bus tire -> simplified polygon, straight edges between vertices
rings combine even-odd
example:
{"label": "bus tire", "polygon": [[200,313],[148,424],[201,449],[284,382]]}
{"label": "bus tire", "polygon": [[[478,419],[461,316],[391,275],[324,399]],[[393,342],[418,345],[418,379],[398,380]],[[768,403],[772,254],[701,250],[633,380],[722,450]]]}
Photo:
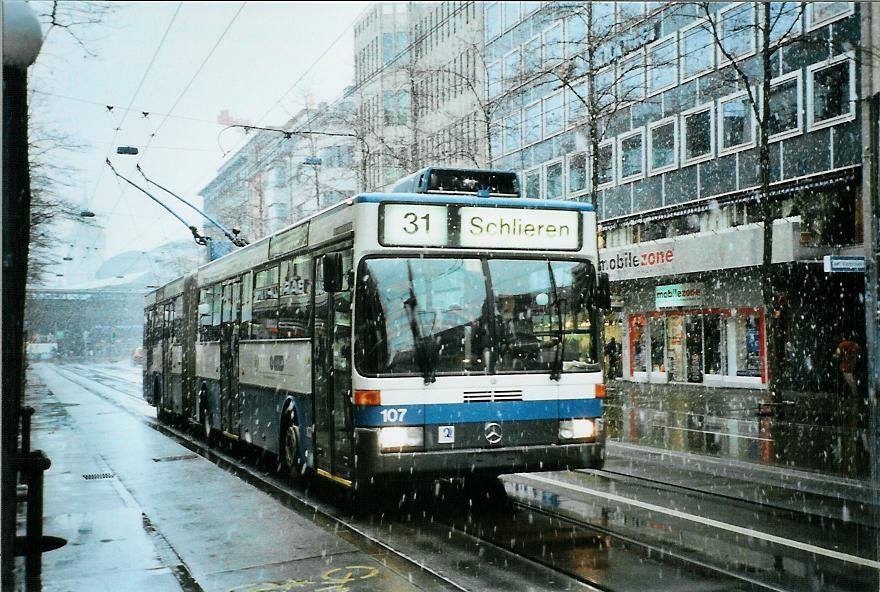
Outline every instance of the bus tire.
{"label": "bus tire", "polygon": [[300,434],[298,419],[292,405],[283,413],[281,424],[282,428],[281,432],[279,456],[281,474],[291,482],[295,483],[304,479],[305,467],[299,454]]}

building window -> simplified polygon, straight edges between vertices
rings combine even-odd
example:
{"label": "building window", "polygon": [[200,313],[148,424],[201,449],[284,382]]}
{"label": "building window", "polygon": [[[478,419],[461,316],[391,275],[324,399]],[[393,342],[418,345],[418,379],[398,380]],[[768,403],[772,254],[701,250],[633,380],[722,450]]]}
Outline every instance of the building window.
{"label": "building window", "polygon": [[387,65],[391,62],[394,54],[394,49],[393,47],[394,41],[393,37],[391,33],[383,33],[382,38],[382,45],[383,63]]}
{"label": "building window", "polygon": [[771,43],[775,43],[786,37],[794,37],[801,33],[801,23],[802,3],[790,1],[788,2],[770,2],[770,20],[771,24],[770,37]]}
{"label": "building window", "polygon": [[704,72],[711,70],[714,66],[714,41],[707,22],[700,22],[681,31],[681,74],[682,82],[695,77]]}
{"label": "building window", "polygon": [[540,169],[536,168],[526,172],[524,176],[525,180],[525,197],[535,199],[541,199],[541,174]]}
{"label": "building window", "polygon": [[501,92],[502,67],[500,62],[496,62],[487,66],[487,77],[488,97],[490,100],[499,96]]}
{"label": "building window", "polygon": [[619,137],[618,156],[619,154],[619,182],[622,183],[638,179],[642,177],[644,173],[644,129],[640,129],[636,131]]}
{"label": "building window", "polygon": [[549,67],[562,61],[564,53],[562,25],[558,24],[545,31],[543,35],[544,39],[544,54],[545,66]]}
{"label": "building window", "polygon": [[561,199],[563,196],[563,163],[560,161],[546,165],[545,169],[546,187],[545,195],[547,199]]}
{"label": "building window", "polygon": [[504,28],[507,29],[515,25],[520,19],[520,2],[503,2],[504,22]]}
{"label": "building window", "polygon": [[519,149],[521,146],[521,137],[520,114],[518,111],[517,114],[508,117],[504,119],[504,152],[510,152]]}
{"label": "building window", "polygon": [[854,14],[854,2],[809,2],[807,5],[807,29],[810,31],[828,24],[834,21]]}
{"label": "building window", "polygon": [[618,66],[619,70],[618,76],[619,80],[619,96],[621,100],[625,102],[641,100],[645,97],[645,77],[644,54],[640,51],[622,60]]}
{"label": "building window", "polygon": [[498,2],[492,2],[494,3],[487,4],[485,10],[485,32],[487,41],[497,37],[502,31],[502,20],[501,7]]}
{"label": "building window", "polygon": [[541,102],[539,101],[528,107],[524,110],[523,131],[523,142],[525,146],[542,140],[541,132],[542,119],[541,106]]}
{"label": "building window", "polygon": [[585,152],[581,152],[567,156],[568,164],[568,192],[570,196],[580,193],[586,190],[588,186],[587,156]]}
{"label": "building window", "polygon": [[747,94],[743,92],[730,97],[719,100],[719,107],[718,118],[720,143],[718,153],[723,154],[750,147],[754,145],[754,110]]}
{"label": "building window", "polygon": [[598,183],[597,188],[600,189],[613,185],[614,181],[614,151],[615,145],[614,140],[607,140],[599,145],[596,160]]}
{"label": "building window", "polygon": [[851,53],[847,53],[818,64],[814,64],[808,67],[808,122],[810,130],[822,128],[839,122],[853,119],[855,115],[855,82],[854,61]]}
{"label": "building window", "polygon": [[522,12],[523,16],[526,16],[537,10],[541,7],[541,2],[537,1],[521,1],[522,7]]}
{"label": "building window", "polygon": [[504,59],[503,86],[505,91],[520,85],[521,66],[520,51],[517,49],[506,55]]}
{"label": "building window", "polygon": [[600,110],[605,109],[613,105],[615,101],[615,87],[614,66],[612,65],[598,71],[594,78],[595,89],[594,98],[595,104]]}
{"label": "building window", "polygon": [[677,81],[678,66],[677,61],[677,37],[673,34],[648,46],[647,59],[648,85],[650,94],[655,94],[673,86]]}
{"label": "building window", "polygon": [[580,51],[587,37],[586,32],[586,25],[585,20],[580,14],[576,14],[567,19],[565,23],[566,43],[566,56],[572,56],[577,55]]}
{"label": "building window", "polygon": [[712,105],[698,107],[682,113],[682,128],[683,132],[682,145],[683,149],[682,160],[683,166],[711,158],[713,154],[713,146],[714,124],[712,116]]}
{"label": "building window", "polygon": [[639,20],[644,16],[645,10],[645,2],[630,1],[617,3],[618,13],[618,18],[621,23],[625,25]]}
{"label": "building window", "polygon": [[677,121],[674,116],[651,124],[648,136],[648,149],[649,171],[651,175],[677,168]]}
{"label": "building window", "polygon": [[720,40],[719,57],[719,64],[729,60],[724,54],[735,59],[751,54],[755,51],[756,34],[755,17],[755,6],[751,3],[739,3],[719,12],[718,27]]}
{"label": "building window", "polygon": [[777,140],[794,135],[800,132],[802,128],[801,107],[801,71],[798,70],[772,81],[769,102],[770,114],[768,118],[768,132],[770,140]]}
{"label": "building window", "polygon": [[544,137],[548,137],[561,131],[564,129],[564,113],[563,96],[561,92],[544,99]]}
{"label": "building window", "polygon": [[527,41],[523,46],[523,72],[526,77],[535,75],[540,71],[542,62],[542,55],[541,38],[539,34]]}
{"label": "building window", "polygon": [[568,98],[568,119],[569,123],[575,123],[587,116],[587,111],[585,102],[587,99],[587,88],[586,83],[573,85],[573,86],[567,90]]}

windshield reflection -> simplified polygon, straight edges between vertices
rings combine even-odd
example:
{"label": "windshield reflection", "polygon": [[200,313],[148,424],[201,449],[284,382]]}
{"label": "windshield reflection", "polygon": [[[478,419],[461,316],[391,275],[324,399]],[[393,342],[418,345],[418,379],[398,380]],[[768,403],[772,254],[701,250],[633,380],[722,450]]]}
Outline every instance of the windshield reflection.
{"label": "windshield reflection", "polygon": [[598,371],[591,303],[592,266],[585,262],[511,259],[449,258],[374,258],[363,261],[360,269],[357,308],[356,364],[361,374],[386,376],[423,375],[429,383],[435,374],[540,372],[547,373]]}

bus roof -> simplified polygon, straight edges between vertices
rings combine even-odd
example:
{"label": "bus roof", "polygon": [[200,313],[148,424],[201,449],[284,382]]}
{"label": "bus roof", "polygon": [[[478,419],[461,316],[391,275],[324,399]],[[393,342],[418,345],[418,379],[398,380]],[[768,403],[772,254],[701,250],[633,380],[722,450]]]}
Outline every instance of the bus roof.
{"label": "bus roof", "polygon": [[490,207],[511,207],[531,209],[558,209],[588,211],[593,211],[592,204],[582,202],[525,198],[475,197],[459,195],[448,195],[393,193],[368,193],[357,195],[354,199],[354,203],[381,203],[386,202],[432,204],[443,205],[451,204]]}

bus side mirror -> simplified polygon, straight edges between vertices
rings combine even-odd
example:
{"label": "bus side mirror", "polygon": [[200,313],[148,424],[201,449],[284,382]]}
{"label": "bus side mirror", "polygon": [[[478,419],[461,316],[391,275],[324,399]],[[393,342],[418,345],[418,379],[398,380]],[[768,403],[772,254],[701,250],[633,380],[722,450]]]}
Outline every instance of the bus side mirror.
{"label": "bus side mirror", "polygon": [[341,292],[343,284],[343,260],[342,253],[337,252],[328,253],[323,256],[322,267],[322,280],[324,291],[328,293]]}
{"label": "bus side mirror", "polygon": [[611,292],[609,275],[604,272],[598,274],[598,284],[596,294],[596,304],[599,309],[606,311],[611,311]]}

